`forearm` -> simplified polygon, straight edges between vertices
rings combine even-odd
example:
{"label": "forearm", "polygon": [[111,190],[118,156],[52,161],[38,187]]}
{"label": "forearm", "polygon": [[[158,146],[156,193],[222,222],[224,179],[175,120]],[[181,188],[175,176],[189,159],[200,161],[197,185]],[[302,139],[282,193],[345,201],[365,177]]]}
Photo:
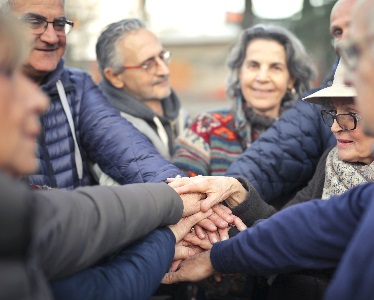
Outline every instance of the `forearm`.
{"label": "forearm", "polygon": [[365,187],[350,192],[341,197],[335,197],[327,201],[312,201],[283,210],[270,218],[226,241],[215,244],[211,251],[212,264],[217,271],[225,273],[236,273],[240,272],[258,275],[268,275],[305,268],[311,269],[336,267],[359,221],[368,196],[361,197],[361,193],[368,193],[369,188]]}
{"label": "forearm", "polygon": [[164,275],[167,271],[174,257],[175,245],[175,238],[170,229],[166,228],[156,230],[142,240],[124,250],[106,263],[84,271],[66,279],[54,282],[52,287],[55,299],[67,299],[72,300],[77,299],[109,299],[113,300],[138,299],[148,299],[152,295],[159,285]]}
{"label": "forearm", "polygon": [[183,205],[178,195],[165,184],[135,184],[126,186],[113,188],[105,187],[97,187],[83,188],[74,192],[60,191],[48,191],[38,192],[36,215],[36,221],[34,225],[35,240],[32,249],[40,258],[41,264],[46,273],[48,278],[55,279],[75,273],[93,264],[103,257],[122,247],[127,245],[144,236],[156,228],[163,225],[177,222],[182,215]]}
{"label": "forearm", "polygon": [[243,186],[248,192],[244,201],[234,207],[230,206],[234,215],[239,217],[243,221],[247,227],[251,227],[257,220],[262,219],[266,219],[278,211],[273,207],[261,199],[259,195],[255,189],[248,181],[243,178],[237,178]]}

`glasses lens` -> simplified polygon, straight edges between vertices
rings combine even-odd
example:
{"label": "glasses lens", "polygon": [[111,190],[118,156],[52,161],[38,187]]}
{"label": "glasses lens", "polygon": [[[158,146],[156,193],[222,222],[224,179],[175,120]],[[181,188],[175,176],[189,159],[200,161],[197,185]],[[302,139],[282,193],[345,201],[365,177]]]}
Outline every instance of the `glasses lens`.
{"label": "glasses lens", "polygon": [[167,64],[169,64],[171,59],[171,52],[169,51],[165,51],[161,53],[160,58]]}
{"label": "glasses lens", "polygon": [[25,21],[27,25],[32,31],[34,33],[38,34],[42,33],[45,29],[46,23],[46,21],[41,19],[26,19]]}
{"label": "glasses lens", "polygon": [[355,120],[354,116],[345,114],[341,114],[343,115],[337,115],[336,118],[339,125],[343,130],[351,130],[355,128]]}
{"label": "glasses lens", "polygon": [[333,115],[329,112],[327,111],[322,110],[324,111],[321,111],[321,114],[324,122],[327,126],[331,127],[334,121]]}

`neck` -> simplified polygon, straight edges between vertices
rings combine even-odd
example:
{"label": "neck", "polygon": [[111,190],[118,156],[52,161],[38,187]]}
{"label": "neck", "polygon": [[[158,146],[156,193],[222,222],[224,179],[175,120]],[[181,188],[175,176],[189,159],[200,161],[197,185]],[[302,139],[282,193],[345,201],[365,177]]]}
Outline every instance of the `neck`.
{"label": "neck", "polygon": [[149,101],[144,101],[144,104],[148,106],[153,112],[160,116],[164,116],[164,110],[163,112],[162,102],[159,100],[147,100]]}
{"label": "neck", "polygon": [[35,70],[30,68],[27,66],[26,65],[23,69],[23,71],[24,75],[30,79],[32,81],[38,85],[40,85],[44,79],[47,75],[49,73],[41,72],[35,72]]}

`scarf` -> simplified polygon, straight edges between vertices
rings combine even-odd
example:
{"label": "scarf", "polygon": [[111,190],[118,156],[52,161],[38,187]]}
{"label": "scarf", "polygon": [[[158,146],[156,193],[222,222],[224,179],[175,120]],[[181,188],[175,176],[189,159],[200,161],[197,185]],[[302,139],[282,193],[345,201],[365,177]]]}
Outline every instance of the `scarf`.
{"label": "scarf", "polygon": [[[231,110],[236,117],[235,120],[235,124],[243,150],[251,146],[251,144],[263,134],[267,129],[271,127],[278,118],[273,118],[258,114],[254,112],[252,108],[247,105],[242,95],[237,97]],[[291,107],[294,102],[293,98],[286,98],[282,101],[280,111],[280,115]]]}
{"label": "scarf", "polygon": [[325,201],[334,195],[338,195],[342,194],[348,190],[361,184],[374,181],[374,162],[368,165],[360,163],[353,163],[345,162],[339,159],[337,155],[337,147],[334,147],[330,152],[326,160],[325,179],[322,197]]}

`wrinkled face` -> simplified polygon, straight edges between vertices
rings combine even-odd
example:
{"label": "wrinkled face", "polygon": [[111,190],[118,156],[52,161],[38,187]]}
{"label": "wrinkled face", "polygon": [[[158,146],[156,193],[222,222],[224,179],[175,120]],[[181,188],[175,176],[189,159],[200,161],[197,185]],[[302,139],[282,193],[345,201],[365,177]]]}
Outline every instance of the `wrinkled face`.
{"label": "wrinkled face", "polygon": [[291,77],[287,67],[286,54],[284,47],[275,40],[256,39],[249,43],[246,50],[246,56],[239,71],[239,77],[241,89],[246,102],[255,112],[272,117],[278,117],[282,100],[286,93],[288,88],[293,88],[294,81]]}
{"label": "wrinkled face", "polygon": [[[40,82],[46,74],[55,70],[64,53],[66,45],[66,36],[57,35],[51,23],[48,26],[45,32],[39,35],[34,34],[30,32],[34,45],[28,60],[24,68],[24,73],[36,82]],[[14,0],[13,11],[17,16],[26,17],[24,16],[36,15],[44,17],[49,21],[51,21],[65,16],[64,8],[62,0]]]}
{"label": "wrinkled face", "polygon": [[48,103],[47,97],[38,89],[37,85],[21,74],[17,87],[17,96],[22,102],[23,108],[25,112],[21,128],[21,139],[17,148],[14,152],[11,160],[6,167],[7,171],[15,177],[19,176],[28,175],[34,173],[37,166],[36,158],[35,156],[37,144],[36,140],[41,128],[39,120],[40,115],[47,109]]}
{"label": "wrinkled face", "polygon": [[4,169],[5,165],[11,161],[13,155],[20,143],[22,135],[22,121],[25,116],[25,110],[22,104],[22,100],[16,93],[22,75],[18,74],[14,74],[10,77],[0,72],[0,168]]}
{"label": "wrinkled face", "polygon": [[118,82],[115,86],[124,90],[138,100],[143,101],[161,100],[170,95],[171,91],[169,81],[169,68],[159,56],[164,50],[161,44],[153,33],[146,29],[140,29],[130,33],[126,37],[119,41],[118,47],[125,66],[139,66],[151,60],[156,60],[156,66],[150,70],[138,69],[127,69],[116,76]]}
{"label": "wrinkled face", "polygon": [[[363,133],[362,128],[362,120],[358,121],[356,129],[347,131],[343,131],[340,127],[335,120],[331,128],[331,132],[332,131],[337,141],[338,157],[341,160],[348,162],[359,162],[369,164],[373,161],[371,154],[371,146],[374,142],[374,138],[368,136]],[[332,104],[329,109],[335,110],[337,114],[356,113],[360,118],[361,116],[358,110],[357,105],[355,105],[353,98],[332,98],[331,102]]]}
{"label": "wrinkled face", "polygon": [[336,46],[338,42],[346,39],[349,33],[349,29],[352,18],[352,11],[356,0],[338,0],[334,6],[331,13],[330,18],[330,32],[333,38],[334,46],[336,52]]}
{"label": "wrinkled face", "polygon": [[365,2],[357,6],[354,12],[352,24],[349,39],[355,42],[358,50],[358,60],[354,70],[350,70],[346,72],[346,82],[351,83],[355,86],[357,93],[356,100],[361,113],[363,130],[367,134],[374,136],[374,59],[373,55],[374,39],[373,41],[374,34],[368,30],[370,26],[369,12],[373,9],[371,1],[365,1]]}

